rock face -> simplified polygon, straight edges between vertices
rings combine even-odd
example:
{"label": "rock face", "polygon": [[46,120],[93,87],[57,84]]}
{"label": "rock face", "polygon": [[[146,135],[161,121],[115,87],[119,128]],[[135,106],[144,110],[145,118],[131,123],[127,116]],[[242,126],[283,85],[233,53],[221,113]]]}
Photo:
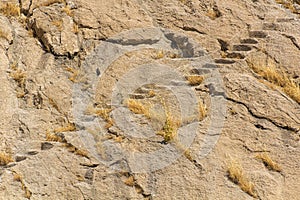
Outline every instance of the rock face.
{"label": "rock face", "polygon": [[43,199],[196,199],[300,199],[300,168],[300,18],[299,1],[273,1],[269,0],[247,1],[145,0],[116,0],[112,1],[92,0],[25,0],[17,1],[9,0],[0,2],[0,161],[0,200]]}

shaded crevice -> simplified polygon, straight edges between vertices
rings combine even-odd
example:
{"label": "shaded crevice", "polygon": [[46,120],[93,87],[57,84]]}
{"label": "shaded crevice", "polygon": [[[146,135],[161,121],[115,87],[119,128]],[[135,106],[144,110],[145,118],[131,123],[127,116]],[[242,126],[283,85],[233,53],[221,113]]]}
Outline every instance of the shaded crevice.
{"label": "shaded crevice", "polygon": [[221,51],[225,51],[229,50],[229,46],[228,42],[225,41],[221,39],[217,39],[217,40],[219,43],[221,47]]}
{"label": "shaded crevice", "polygon": [[198,33],[202,35],[206,35],[208,34],[204,32],[199,30],[196,28],[187,26],[183,26],[181,29],[185,31],[194,32]]}
{"label": "shaded crevice", "polygon": [[195,167],[201,171],[203,171],[203,167],[199,162],[198,164],[197,160],[193,159],[194,160],[190,160],[188,159]]}
{"label": "shaded crevice", "polygon": [[300,50],[300,46],[297,42],[296,38],[292,36],[284,34],[282,34],[283,36],[291,40],[291,41],[298,50]]}
{"label": "shaded crevice", "polygon": [[144,199],[148,200],[152,200],[153,198],[151,192],[150,194],[146,194],[144,188],[138,183],[136,178],[135,177],[133,173],[129,172],[122,172],[121,175],[126,177],[131,180],[126,183],[125,181],[125,184],[131,187],[135,187],[134,188],[136,192],[137,193],[142,195]]}
{"label": "shaded crevice", "polygon": [[278,123],[278,122],[272,120],[272,119],[262,116],[256,114],[244,103],[237,100],[233,99],[229,97],[225,97],[226,99],[227,100],[237,104],[245,106],[250,114],[254,117],[260,119],[264,119],[270,122],[277,127],[282,129],[290,131],[297,132],[298,130],[297,128],[291,127],[287,125],[283,125]]}

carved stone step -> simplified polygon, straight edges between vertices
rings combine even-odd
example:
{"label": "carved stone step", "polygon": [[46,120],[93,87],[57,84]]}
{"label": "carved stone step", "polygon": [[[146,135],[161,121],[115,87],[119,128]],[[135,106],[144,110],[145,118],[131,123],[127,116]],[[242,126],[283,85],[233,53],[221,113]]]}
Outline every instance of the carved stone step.
{"label": "carved stone step", "polygon": [[221,58],[219,59],[215,59],[215,63],[220,64],[233,64],[237,61],[230,59]]}
{"label": "carved stone step", "polygon": [[290,22],[296,20],[293,18],[277,18],[276,21],[280,23],[281,22]]}
{"label": "carved stone step", "polygon": [[189,82],[187,81],[177,81],[173,80],[175,81],[171,81],[171,85],[174,86],[185,86],[189,85]]}
{"label": "carved stone step", "polygon": [[237,45],[233,45],[233,51],[251,51],[252,49],[252,47],[248,45],[244,44],[239,44]]}
{"label": "carved stone step", "polygon": [[144,99],[147,97],[143,94],[133,93],[128,95],[130,96],[129,97],[132,99]]}
{"label": "carved stone step", "polygon": [[263,26],[263,30],[279,30],[279,28],[278,24],[272,23],[264,23]]}
{"label": "carved stone step", "polygon": [[226,54],[224,56],[227,58],[240,59],[244,59],[245,57],[246,56],[242,53],[238,52],[226,52]]}
{"label": "carved stone step", "polygon": [[241,42],[243,44],[258,44],[258,41],[256,39],[250,38],[245,38],[247,39],[242,39]]}
{"label": "carved stone step", "polygon": [[220,67],[214,63],[207,63],[205,64],[201,67],[208,69],[215,69]]}
{"label": "carved stone step", "polygon": [[133,92],[140,94],[146,94],[150,92],[148,91],[152,90],[144,87],[140,87]]}
{"label": "carved stone step", "polygon": [[269,35],[265,32],[263,31],[250,31],[249,34],[250,37],[253,38],[265,38]]}
{"label": "carved stone step", "polygon": [[190,70],[190,74],[193,75],[202,75],[211,73],[211,70],[207,69],[199,68],[194,68]]}

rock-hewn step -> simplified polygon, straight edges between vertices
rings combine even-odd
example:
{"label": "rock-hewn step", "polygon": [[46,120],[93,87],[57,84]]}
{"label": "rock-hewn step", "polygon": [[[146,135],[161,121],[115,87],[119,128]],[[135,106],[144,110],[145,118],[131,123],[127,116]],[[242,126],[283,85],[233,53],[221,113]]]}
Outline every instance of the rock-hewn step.
{"label": "rock-hewn step", "polygon": [[133,92],[141,94],[146,94],[150,92],[148,91],[152,90],[144,87],[141,87],[137,89]]}
{"label": "rock-hewn step", "polygon": [[189,85],[189,82],[187,81],[175,81],[175,80],[171,82],[171,85],[174,86],[185,86]]}
{"label": "rock-hewn step", "polygon": [[269,35],[265,32],[263,31],[250,31],[249,34],[250,37],[253,38],[265,38]]}
{"label": "rock-hewn step", "polygon": [[205,64],[201,67],[208,69],[212,69],[219,68],[219,66],[215,64],[211,63],[206,63],[208,64]]}
{"label": "rock-hewn step", "polygon": [[256,39],[250,38],[245,38],[247,39],[242,39],[240,42],[243,44],[258,44],[258,41]]}
{"label": "rock-hewn step", "polygon": [[277,18],[276,21],[279,22],[290,22],[296,20],[293,18]]}
{"label": "rock-hewn step", "polygon": [[190,74],[193,75],[200,75],[209,74],[211,71],[207,69],[199,68],[194,68],[190,70]]}
{"label": "rock-hewn step", "polygon": [[233,51],[251,51],[252,49],[252,47],[246,44],[236,44],[238,45],[233,45]]}
{"label": "rock-hewn step", "polygon": [[227,58],[240,59],[244,59],[245,57],[245,55],[239,52],[226,52],[225,58],[226,57]]}
{"label": "rock-hewn step", "polygon": [[143,94],[133,93],[128,95],[130,96],[129,97],[132,99],[144,99],[147,97]]}
{"label": "rock-hewn step", "polygon": [[215,59],[215,63],[220,64],[233,64],[237,61],[230,59],[221,58],[219,59]]}
{"label": "rock-hewn step", "polygon": [[264,23],[263,26],[263,30],[278,30],[279,28],[278,24],[272,23]]}

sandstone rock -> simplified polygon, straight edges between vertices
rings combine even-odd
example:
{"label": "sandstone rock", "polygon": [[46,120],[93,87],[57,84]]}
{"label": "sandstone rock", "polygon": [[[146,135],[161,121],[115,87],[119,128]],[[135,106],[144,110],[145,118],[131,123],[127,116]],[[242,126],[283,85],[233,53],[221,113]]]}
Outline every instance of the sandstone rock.
{"label": "sandstone rock", "polygon": [[[267,81],[248,66],[255,61],[258,67],[271,64],[297,85],[300,80],[300,23],[298,11],[299,0],[288,6],[267,0],[253,1],[166,0],[162,1],[120,0],[109,1],[89,0],[13,0],[0,2],[0,7],[8,3],[21,12],[21,16],[11,16],[2,10],[0,16],[0,151],[11,157],[12,162],[0,167],[0,199],[7,200],[30,199],[34,200],[71,199],[259,199],[299,199],[300,183],[299,161],[300,157],[300,105],[280,88]],[[229,177],[229,166],[232,160],[238,162],[243,170],[242,177],[253,184],[256,197]],[[278,172],[271,169],[266,162],[256,157],[265,152],[282,170]],[[198,78],[198,82],[191,84],[189,78]],[[174,129],[178,131],[173,141]],[[133,104],[130,110],[128,98]]]}
{"label": "sandstone rock", "polygon": [[45,47],[47,51],[50,51],[57,55],[68,55],[72,56],[79,51],[79,46],[75,28],[75,24],[72,18],[62,11],[62,6],[57,5],[50,7],[42,7],[34,10],[33,14],[30,20],[31,25],[35,33]]}

